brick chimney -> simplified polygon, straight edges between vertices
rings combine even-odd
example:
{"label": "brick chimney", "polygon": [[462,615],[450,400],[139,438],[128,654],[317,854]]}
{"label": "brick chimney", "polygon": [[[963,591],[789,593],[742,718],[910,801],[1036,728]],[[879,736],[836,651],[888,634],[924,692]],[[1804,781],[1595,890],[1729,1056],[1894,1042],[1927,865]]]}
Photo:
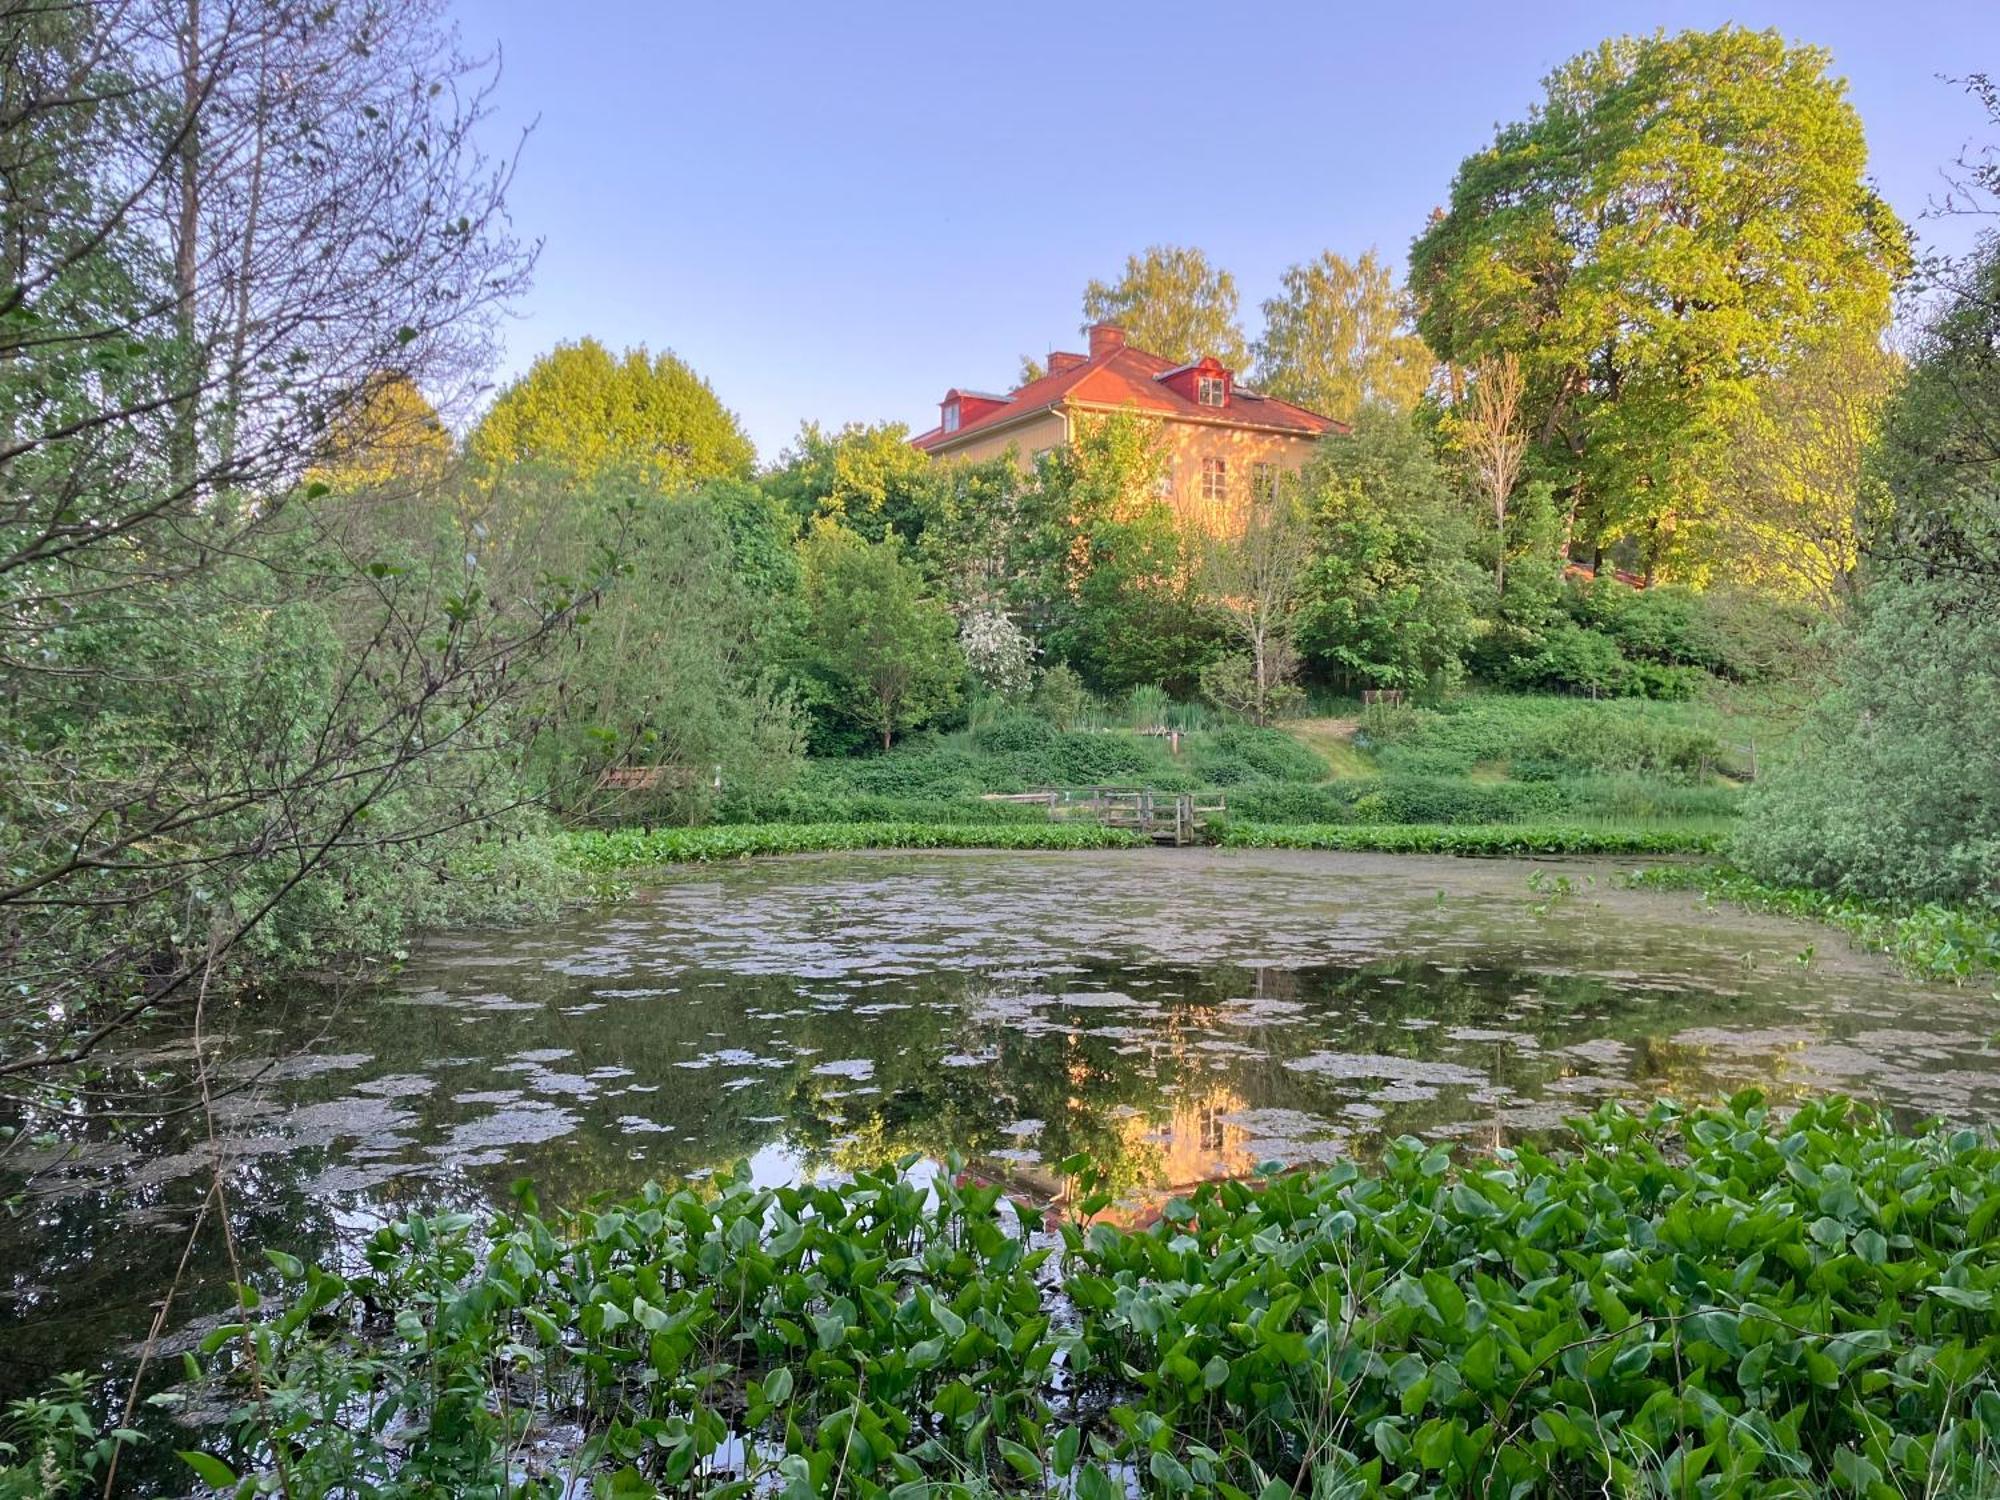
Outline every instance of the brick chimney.
{"label": "brick chimney", "polygon": [[1125,331],[1117,325],[1106,323],[1099,323],[1091,326],[1088,330],[1090,357],[1095,358],[1124,346],[1126,341]]}
{"label": "brick chimney", "polygon": [[1076,352],[1056,351],[1049,354],[1047,362],[1047,373],[1053,375],[1073,368],[1086,362],[1088,356]]}

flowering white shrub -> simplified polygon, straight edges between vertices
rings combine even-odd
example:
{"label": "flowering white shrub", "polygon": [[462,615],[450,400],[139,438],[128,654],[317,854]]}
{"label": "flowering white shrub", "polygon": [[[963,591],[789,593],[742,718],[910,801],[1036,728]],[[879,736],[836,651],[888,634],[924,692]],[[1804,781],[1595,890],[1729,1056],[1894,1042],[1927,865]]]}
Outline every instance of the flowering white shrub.
{"label": "flowering white shrub", "polygon": [[974,675],[985,688],[1009,700],[1023,696],[1033,684],[1036,647],[1004,612],[991,609],[969,611],[960,624],[960,647]]}

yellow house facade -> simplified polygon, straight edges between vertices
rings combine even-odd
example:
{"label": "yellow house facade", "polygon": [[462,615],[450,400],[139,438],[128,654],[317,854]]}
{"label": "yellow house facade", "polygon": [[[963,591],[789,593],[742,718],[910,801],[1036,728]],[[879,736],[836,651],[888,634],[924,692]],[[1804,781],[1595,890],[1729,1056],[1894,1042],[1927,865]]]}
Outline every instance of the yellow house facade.
{"label": "yellow house facade", "polygon": [[1119,327],[1101,324],[1089,329],[1089,353],[1052,353],[1047,374],[1003,395],[955,388],[941,401],[938,425],[912,439],[913,446],[939,459],[983,460],[1011,453],[1025,469],[1045,451],[1069,442],[1078,420],[1126,411],[1159,424],[1165,466],[1163,489],[1174,509],[1187,521],[1227,514],[1281,474],[1302,469],[1323,436],[1347,431],[1343,423],[1237,384],[1235,373],[1212,358],[1180,364],[1130,345]]}

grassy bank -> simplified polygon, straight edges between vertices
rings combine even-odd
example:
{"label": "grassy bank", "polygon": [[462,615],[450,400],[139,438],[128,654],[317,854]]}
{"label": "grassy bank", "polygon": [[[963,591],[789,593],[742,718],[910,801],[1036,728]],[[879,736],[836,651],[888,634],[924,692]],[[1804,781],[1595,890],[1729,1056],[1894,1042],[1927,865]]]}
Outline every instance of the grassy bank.
{"label": "grassy bank", "polygon": [[1768,884],[1722,864],[1662,866],[1633,875],[1634,883],[1656,888],[1691,890],[1753,910],[1813,921],[1840,930],[1866,949],[1887,953],[1910,970],[1925,976],[1966,980],[2000,973],[2000,912],[1934,905],[1900,906],[1835,896],[1813,889]]}
{"label": "grassy bank", "polygon": [[[580,1213],[409,1218],[378,1231],[347,1276],[273,1256],[264,1308],[204,1340],[204,1397],[223,1396],[233,1441],[191,1459],[212,1482],[288,1485],[294,1493],[429,1490],[551,1496],[572,1480],[613,1496],[752,1494],[1202,1496],[1990,1494],[2000,1430],[1993,1305],[2000,1292],[2000,1149],[1972,1130],[1905,1135],[1841,1100],[1811,1103],[1781,1121],[1748,1094],[1717,1111],[1594,1115],[1573,1152],[1515,1151],[1454,1163],[1446,1148],[1398,1141],[1381,1163],[1202,1187],[1137,1231],[1087,1221],[1110,1202],[1080,1158],[1075,1218],[1013,1203],[961,1173],[912,1182],[901,1166],[815,1187],[754,1188],[745,1172],[717,1189],[662,1191]],[[1058,1230],[1063,1259],[1025,1232]]]}

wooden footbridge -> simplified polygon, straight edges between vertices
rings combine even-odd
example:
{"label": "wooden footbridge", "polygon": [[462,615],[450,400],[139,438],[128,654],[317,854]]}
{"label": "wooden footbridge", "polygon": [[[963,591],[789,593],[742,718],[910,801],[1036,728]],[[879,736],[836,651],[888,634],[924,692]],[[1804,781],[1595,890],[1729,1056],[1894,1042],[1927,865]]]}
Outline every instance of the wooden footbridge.
{"label": "wooden footbridge", "polygon": [[1105,827],[1132,830],[1156,843],[1180,847],[1205,842],[1202,834],[1210,819],[1227,812],[1223,793],[1164,793],[1151,790],[1098,787],[1085,791],[987,795],[981,800],[1046,807],[1051,822],[1090,821]]}

